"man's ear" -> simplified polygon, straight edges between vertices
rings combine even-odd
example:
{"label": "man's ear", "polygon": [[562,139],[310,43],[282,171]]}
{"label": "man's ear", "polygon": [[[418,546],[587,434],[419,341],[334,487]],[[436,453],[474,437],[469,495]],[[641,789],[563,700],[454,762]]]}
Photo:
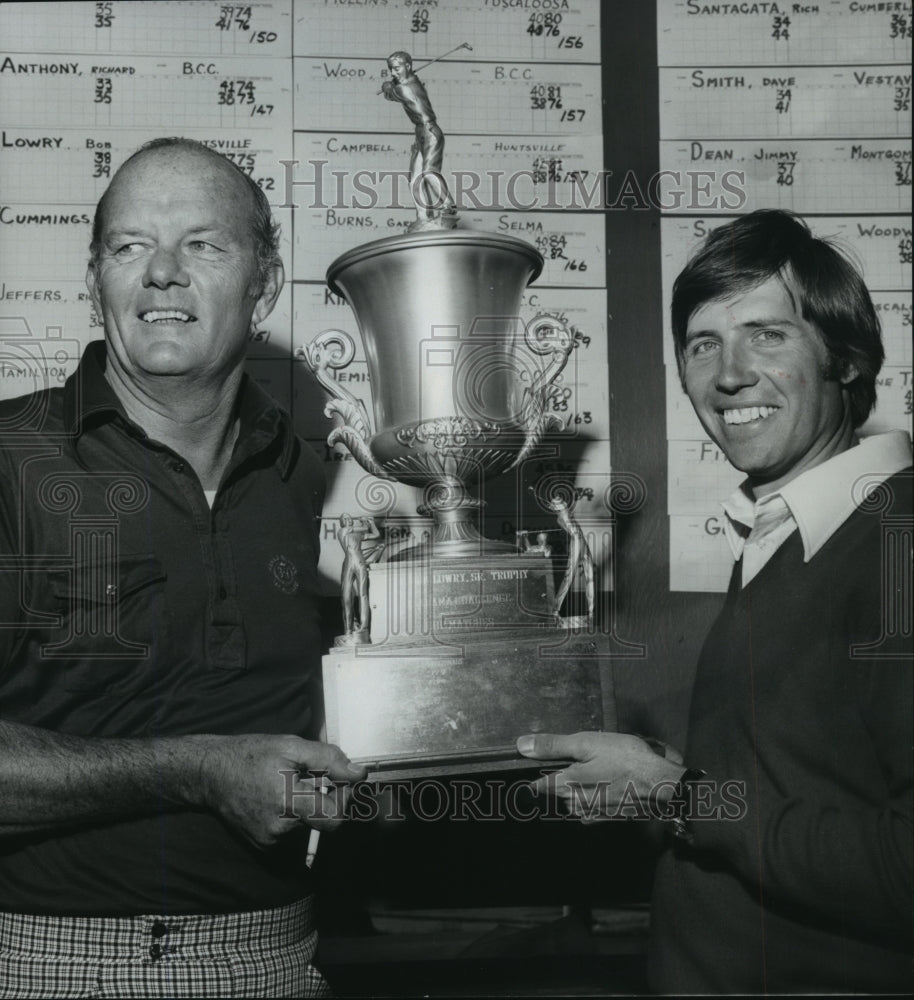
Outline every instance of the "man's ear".
{"label": "man's ear", "polygon": [[87,289],[90,295],[97,316],[101,319],[102,313],[100,295],[99,281],[96,266],[91,262],[87,268],[86,276],[85,280]]}
{"label": "man's ear", "polygon": [[843,359],[828,351],[823,372],[824,379],[837,381],[843,386],[847,386],[857,378],[860,373],[858,367],[849,359]]}
{"label": "man's ear", "polygon": [[843,367],[840,377],[840,381],[842,385],[847,386],[857,378],[859,374],[858,367],[848,360]]}
{"label": "man's ear", "polygon": [[284,268],[281,262],[277,262],[270,269],[256,302],[252,316],[252,323],[259,326],[272,312],[284,284],[285,277]]}

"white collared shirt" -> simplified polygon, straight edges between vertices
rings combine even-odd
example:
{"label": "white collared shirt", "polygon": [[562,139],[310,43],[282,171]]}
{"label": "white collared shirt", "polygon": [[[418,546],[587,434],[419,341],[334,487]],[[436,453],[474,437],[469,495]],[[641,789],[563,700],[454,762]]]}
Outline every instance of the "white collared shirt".
{"label": "white collared shirt", "polygon": [[756,501],[746,480],[722,505],[726,515],[724,531],[735,560],[743,559],[742,586],[746,586],[768,561],[793,531],[799,529],[804,551],[804,562],[808,562],[860,504],[871,488],[912,463],[911,440],[904,431],[891,431],[864,439],[858,444],[796,477],[779,490]]}

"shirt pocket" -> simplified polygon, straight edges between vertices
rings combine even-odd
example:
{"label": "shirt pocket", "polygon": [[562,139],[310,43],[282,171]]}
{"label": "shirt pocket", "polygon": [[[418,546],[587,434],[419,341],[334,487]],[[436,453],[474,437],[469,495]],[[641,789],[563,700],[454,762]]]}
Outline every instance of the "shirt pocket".
{"label": "shirt pocket", "polygon": [[61,617],[61,624],[41,647],[41,658],[49,660],[64,660],[64,686],[66,690],[100,692],[113,686],[135,685],[145,673],[144,669],[161,656],[168,642],[168,616],[164,585],[168,577],[160,560],[147,554],[125,555],[115,559],[83,559],[75,561],[70,569],[50,572],[50,589],[55,608]]}

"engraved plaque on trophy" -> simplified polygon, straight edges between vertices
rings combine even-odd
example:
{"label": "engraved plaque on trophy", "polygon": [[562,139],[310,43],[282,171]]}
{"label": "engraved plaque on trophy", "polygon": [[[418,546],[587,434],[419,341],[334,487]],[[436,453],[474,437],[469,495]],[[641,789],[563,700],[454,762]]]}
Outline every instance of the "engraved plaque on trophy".
{"label": "engraved plaque on trophy", "polygon": [[[374,415],[333,375],[352,361],[356,343],[344,330],[326,330],[299,352],[331,398],[325,412],[337,420],[327,444],[343,444],[367,473],[421,489],[420,515],[434,519],[429,539],[391,554],[372,517],[341,515],[339,537],[345,553],[342,584],[345,632],[323,660],[327,736],[381,780],[421,775],[530,767],[515,751],[514,739],[525,732],[602,729],[606,699],[592,642],[582,641],[593,620],[593,560],[566,494],[544,497],[569,543],[560,584],[544,531],[533,545],[523,531],[525,548],[483,537],[477,527],[483,482],[523,465],[558,422],[549,414],[549,397],[573,347],[573,335],[559,320],[543,315],[525,325],[519,317],[523,291],[540,273],[544,262],[537,249],[514,237],[461,228],[440,169],[444,141],[424,89],[404,52],[389,58],[392,77],[382,93],[402,103],[417,129],[411,169],[418,219],[405,233],[358,246],[336,259],[327,270],[328,285],[353,309],[368,366]],[[561,605],[574,576],[585,580],[587,614],[561,619]]]}

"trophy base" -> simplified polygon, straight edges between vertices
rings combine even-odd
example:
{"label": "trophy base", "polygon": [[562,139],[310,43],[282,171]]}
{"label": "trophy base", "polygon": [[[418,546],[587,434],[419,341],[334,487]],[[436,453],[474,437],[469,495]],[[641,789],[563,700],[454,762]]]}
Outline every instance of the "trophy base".
{"label": "trophy base", "polygon": [[360,761],[368,771],[366,781],[374,785],[380,785],[441,777],[448,778],[520,772],[530,772],[537,777],[545,770],[560,770],[574,762],[570,760],[549,760],[548,765],[520,755],[512,745],[500,748],[461,755],[449,755],[421,757],[386,758],[382,761]]}
{"label": "trophy base", "polygon": [[580,642],[579,633],[549,626],[486,639],[448,636],[441,644],[365,646],[333,649],[324,657],[323,672],[328,740],[339,745],[350,758],[368,767],[372,782],[536,769],[539,765],[517,754],[514,741],[521,735],[539,732],[563,733],[604,729],[604,718],[614,718],[612,692],[605,689],[593,642]]}

